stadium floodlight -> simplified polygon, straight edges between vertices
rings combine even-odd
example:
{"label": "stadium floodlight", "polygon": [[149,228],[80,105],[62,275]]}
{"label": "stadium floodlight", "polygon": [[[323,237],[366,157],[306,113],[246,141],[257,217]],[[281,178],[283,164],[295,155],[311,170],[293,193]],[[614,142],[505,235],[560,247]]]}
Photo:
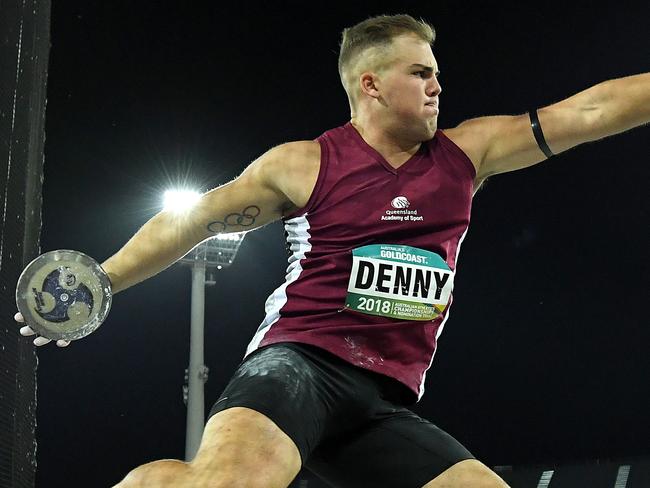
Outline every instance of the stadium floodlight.
{"label": "stadium floodlight", "polygon": [[[186,383],[183,387],[183,397],[187,406],[185,460],[189,462],[194,458],[201,440],[205,421],[204,406],[204,385],[208,378],[209,371],[204,362],[204,318],[205,286],[217,283],[213,275],[215,269],[220,270],[231,265],[244,238],[245,232],[238,233],[219,234],[198,244],[179,261],[183,264],[190,265],[192,272],[190,340],[190,352],[189,365],[185,372]],[[165,192],[163,210],[178,213],[184,213],[190,210],[202,196],[199,192],[184,190],[170,190]],[[210,277],[206,281],[206,271]]]}
{"label": "stadium floodlight", "polygon": [[186,211],[193,207],[202,195],[198,192],[189,190],[169,190],[164,193],[163,211],[172,211],[177,213],[181,213]]}

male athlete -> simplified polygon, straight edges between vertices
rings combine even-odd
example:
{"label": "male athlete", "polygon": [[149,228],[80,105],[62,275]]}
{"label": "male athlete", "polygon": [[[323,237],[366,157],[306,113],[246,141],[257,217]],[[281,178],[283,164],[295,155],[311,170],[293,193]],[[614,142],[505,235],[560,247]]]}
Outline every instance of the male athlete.
{"label": "male athlete", "polygon": [[[528,167],[575,146],[650,122],[650,73],[603,82],[558,103],[522,115],[483,117],[469,120],[452,129],[438,131],[439,96],[438,65],[431,49],[435,36],[432,27],[407,15],[373,17],[344,31],[339,58],[339,74],[350,101],[351,121],[310,141],[288,142],[266,152],[231,183],[205,193],[187,220],[162,211],[145,224],[123,248],[103,264],[116,293],[162,271],[202,241],[219,233],[246,231],[283,218],[291,253],[286,280],[267,300],[265,318],[247,349],[245,359],[212,409],[196,459],[188,463],[167,459],[137,467],[116,487],[259,488],[286,488],[304,465],[336,487],[436,488],[449,487],[496,488],[508,485],[449,435],[405,408],[419,399],[449,308],[458,251],[469,222],[472,197],[477,188],[491,175]],[[36,338],[37,346],[49,340]],[[26,326],[23,335],[34,333]]]}

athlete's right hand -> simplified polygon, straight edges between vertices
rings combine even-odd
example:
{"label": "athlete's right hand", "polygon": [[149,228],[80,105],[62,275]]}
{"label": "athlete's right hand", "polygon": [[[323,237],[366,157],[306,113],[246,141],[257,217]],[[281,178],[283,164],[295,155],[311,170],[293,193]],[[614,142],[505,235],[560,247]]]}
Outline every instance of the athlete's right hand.
{"label": "athlete's right hand", "polygon": [[[36,335],[36,333],[33,329],[26,325],[20,328],[20,334],[26,337]],[[51,339],[42,336],[38,336],[33,341],[34,345],[38,346],[42,346],[51,342]],[[24,324],[25,322],[24,318],[20,312],[19,312],[14,315],[14,320],[20,324]],[[67,347],[70,343],[70,341],[61,340],[57,340],[56,343],[58,347]]]}

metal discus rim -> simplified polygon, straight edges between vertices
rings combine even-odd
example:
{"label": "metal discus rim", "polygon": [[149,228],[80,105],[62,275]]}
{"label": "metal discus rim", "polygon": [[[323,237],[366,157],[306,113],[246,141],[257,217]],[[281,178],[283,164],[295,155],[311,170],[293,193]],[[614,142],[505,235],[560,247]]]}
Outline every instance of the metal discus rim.
{"label": "metal discus rim", "polygon": [[[88,335],[94,331],[102,324],[109,312],[112,300],[111,284],[107,274],[93,258],[79,251],[64,249],[60,249],[41,254],[27,265],[20,276],[16,289],[16,305],[23,316],[27,325],[40,335],[53,340],[64,340],[69,341],[79,339]],[[54,318],[46,315],[54,312],[59,314]],[[44,314],[39,312],[47,308],[51,309]],[[42,288],[48,286],[48,291]]]}

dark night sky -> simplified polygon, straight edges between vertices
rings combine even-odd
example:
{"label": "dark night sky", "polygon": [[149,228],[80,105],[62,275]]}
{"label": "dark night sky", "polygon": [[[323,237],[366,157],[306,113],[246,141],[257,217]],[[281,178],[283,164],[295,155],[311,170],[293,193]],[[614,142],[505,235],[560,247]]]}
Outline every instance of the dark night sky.
{"label": "dark night sky", "polygon": [[[340,29],[376,14],[405,12],[431,21],[439,34],[434,51],[442,72],[440,128],[448,128],[477,115],[520,113],[558,101],[601,81],[650,70],[649,3],[629,2],[626,7],[534,3],[392,2],[320,4],[316,12],[309,3],[240,2],[234,7],[213,2],[79,1],[53,1],[47,113],[42,250],[76,248],[103,262],[160,208],[162,190],[183,182],[205,191],[232,179],[251,161],[275,144],[313,138],[350,118],[336,66]],[[425,399],[414,409],[454,435],[487,464],[557,463],[650,454],[650,393],[648,347],[648,197],[650,126],[573,149],[531,169],[494,177],[475,198],[472,223],[460,257],[454,305],[428,378]],[[189,351],[190,269],[177,265],[114,298],[110,316],[98,331],[63,351],[53,346],[39,350],[38,487],[109,486],[135,466],[159,458],[183,458],[185,414],[181,391]],[[286,258],[281,225],[275,224],[248,235],[232,268],[219,272],[217,285],[206,290],[206,362],[212,372],[206,387],[206,411],[223,388],[263,316],[264,298],[283,281]]]}

